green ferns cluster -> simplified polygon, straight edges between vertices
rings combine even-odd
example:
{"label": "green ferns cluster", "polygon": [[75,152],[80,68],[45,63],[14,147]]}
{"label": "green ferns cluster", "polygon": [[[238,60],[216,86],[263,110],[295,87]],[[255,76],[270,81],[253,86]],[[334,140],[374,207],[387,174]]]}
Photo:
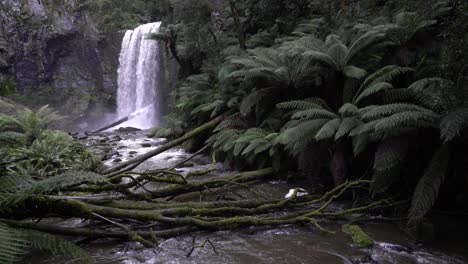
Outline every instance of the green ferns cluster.
{"label": "green ferns cluster", "polygon": [[[455,64],[447,64],[443,57],[456,51],[443,42],[445,32],[451,32],[451,23],[458,23],[465,18],[458,12],[463,4],[458,1],[435,1],[430,5],[401,5],[391,1],[382,7],[366,0],[360,7],[330,0],[323,9],[317,10],[315,1],[299,1],[295,4],[285,4],[281,7],[291,12],[279,12],[274,4],[267,4],[263,1],[245,0],[226,7],[224,11],[226,25],[222,33],[214,32],[215,39],[208,42],[218,54],[210,54],[198,71],[202,73],[189,77],[174,95],[174,110],[171,116],[181,128],[179,134],[231,109],[238,111],[222,122],[207,141],[216,155],[235,164],[248,164],[259,167],[274,165],[288,154],[301,159],[312,150],[327,163],[329,171],[320,173],[331,177],[336,185],[347,179],[372,175],[371,195],[377,196],[393,194],[405,199],[410,195],[412,202],[409,217],[413,222],[422,219],[437,201],[440,189],[448,178],[454,183],[466,180],[452,173],[460,166],[457,148],[467,143],[466,132],[468,125],[468,93],[466,71]],[[274,20],[258,9],[261,8],[277,15]],[[341,8],[338,16],[333,8]],[[316,14],[311,17],[304,9]],[[184,45],[179,41],[176,46]]]}
{"label": "green ferns cluster", "polygon": [[[41,195],[58,194],[65,188],[86,183],[107,183],[108,179],[91,171],[97,164],[96,159],[86,147],[64,132],[48,129],[52,124],[64,118],[47,106],[45,106],[36,111],[27,109],[19,111],[16,116],[0,115],[0,215],[5,216],[17,211],[19,206],[28,200]],[[25,229],[9,227],[8,222],[0,222],[0,263],[15,263],[19,261],[33,248],[56,255],[61,255],[78,259],[85,263],[94,263],[90,256],[83,250],[71,242],[59,237],[40,232]]]}
{"label": "green ferns cluster", "polygon": [[0,160],[0,172],[3,174],[13,174],[40,178],[44,178],[56,175],[69,170],[91,170],[95,168],[97,164],[97,160],[92,154],[83,144],[76,141],[70,136],[64,132],[48,129],[50,125],[64,118],[47,106],[44,106],[35,112],[28,109],[18,111],[17,116],[0,115],[0,153],[2,154]]}

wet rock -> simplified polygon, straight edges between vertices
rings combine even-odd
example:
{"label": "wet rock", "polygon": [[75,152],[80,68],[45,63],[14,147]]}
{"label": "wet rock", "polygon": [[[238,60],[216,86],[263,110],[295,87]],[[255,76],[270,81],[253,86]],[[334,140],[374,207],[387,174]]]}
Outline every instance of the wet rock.
{"label": "wet rock", "polygon": [[359,227],[360,226],[347,224],[342,226],[342,231],[347,234],[350,235],[353,241],[354,245],[360,248],[366,248],[371,247],[374,245],[374,241]]}
{"label": "wet rock", "polygon": [[129,154],[131,155],[138,154],[138,152],[136,151],[130,151]]}
{"label": "wet rock", "polygon": [[192,162],[187,162],[179,166],[179,168],[190,168],[195,166],[196,165]]}
{"label": "wet rock", "polygon": [[118,158],[112,161],[115,163],[119,163],[122,162],[122,159]]}
{"label": "wet rock", "polygon": [[116,135],[114,137],[113,135],[110,139],[111,142],[118,142],[122,140],[122,138],[120,136]]}
{"label": "wet rock", "polygon": [[143,144],[139,144],[144,148],[148,148],[153,146],[152,145],[151,143],[141,143]]}
{"label": "wet rock", "polygon": [[123,127],[118,129],[115,131],[122,133],[135,132],[140,131],[142,130],[137,128],[131,127]]}
{"label": "wet rock", "polygon": [[99,141],[99,143],[107,143],[109,140],[109,138],[105,137],[106,138],[101,138]]}
{"label": "wet rock", "polygon": [[362,254],[357,254],[350,257],[350,262],[354,264],[377,264],[377,262],[371,258],[368,254],[364,253],[360,253]]}

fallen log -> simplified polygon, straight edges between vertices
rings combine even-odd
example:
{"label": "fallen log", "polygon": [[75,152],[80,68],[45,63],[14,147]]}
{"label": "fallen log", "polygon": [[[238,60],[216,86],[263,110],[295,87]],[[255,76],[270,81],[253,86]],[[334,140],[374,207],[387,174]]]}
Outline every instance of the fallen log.
{"label": "fallen log", "polygon": [[93,134],[101,133],[102,132],[119,125],[126,122],[130,120],[130,116],[128,116],[114,122],[114,123],[107,125],[101,128],[91,132]]}
{"label": "fallen log", "polygon": [[204,132],[214,128],[223,120],[225,115],[222,115],[204,124],[181,137],[172,141],[171,141],[156,149],[146,153],[139,156],[134,159],[124,162],[112,168],[106,170],[101,173],[103,174],[112,177],[123,173],[131,170],[135,168],[145,161],[153,157],[179,145]]}

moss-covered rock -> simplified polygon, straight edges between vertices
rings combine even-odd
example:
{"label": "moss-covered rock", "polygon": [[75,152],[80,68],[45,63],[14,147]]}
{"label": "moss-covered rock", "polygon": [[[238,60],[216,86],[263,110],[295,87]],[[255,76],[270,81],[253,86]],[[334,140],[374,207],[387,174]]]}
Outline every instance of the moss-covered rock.
{"label": "moss-covered rock", "polygon": [[359,226],[355,225],[347,224],[342,226],[342,232],[346,233],[346,234],[350,235],[353,241],[354,245],[360,248],[366,248],[374,246],[374,242]]}

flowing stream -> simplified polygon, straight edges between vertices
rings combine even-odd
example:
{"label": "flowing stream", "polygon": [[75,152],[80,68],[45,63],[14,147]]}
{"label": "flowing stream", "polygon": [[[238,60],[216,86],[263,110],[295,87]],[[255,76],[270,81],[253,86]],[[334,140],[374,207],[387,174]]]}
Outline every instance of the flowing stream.
{"label": "flowing stream", "polygon": [[[340,231],[343,222],[329,222],[324,225],[327,229],[336,231],[336,234],[324,234],[308,226],[286,226],[270,228],[251,228],[240,230],[210,233],[204,232],[158,241],[159,245],[149,249],[143,247],[137,243],[108,240],[95,241],[85,247],[100,264],[127,264],[178,263],[188,264],[203,263],[212,264],[259,263],[264,264],[277,263],[294,264],[298,263],[337,264],[381,264],[400,263],[404,264],[423,263],[440,263],[455,264],[468,263],[468,242],[465,236],[468,232],[468,227],[462,220],[454,218],[434,219],[435,241],[422,246],[413,242],[401,223],[387,222],[375,222],[360,225],[376,242],[375,246],[368,249],[359,249],[354,247],[350,238]],[[105,164],[112,166],[162,145],[167,140],[161,139],[147,138],[142,130],[132,132],[114,132],[89,137],[83,140],[103,158]],[[179,148],[173,148],[139,165],[138,170],[171,167],[191,155]],[[301,182],[272,182],[259,183],[255,188],[268,198],[282,198],[291,188],[302,187],[308,190],[314,189],[314,185]],[[183,167],[178,169],[184,172],[207,169],[213,166],[209,157],[198,156]],[[194,200],[213,201],[220,197],[205,191],[201,197],[197,194],[179,197],[180,201]],[[208,238],[216,248],[216,254],[208,243],[203,249],[196,249],[190,257],[185,257],[191,248],[193,237],[199,244]],[[33,257],[25,263],[71,263],[61,259],[47,259],[39,261],[37,257]],[[233,172],[224,169],[222,164],[215,164],[216,170],[209,177],[221,177]],[[65,226],[82,225],[82,221],[78,220],[56,223]],[[251,193],[247,192],[238,192],[246,198],[252,199]],[[231,193],[231,198],[240,198]],[[338,202],[335,206],[339,207],[343,205]]]}
{"label": "flowing stream", "polygon": [[158,32],[162,22],[156,22],[142,25],[133,30],[128,30],[124,36],[119,60],[120,64],[118,72],[117,111],[119,118],[123,118],[139,111],[139,115],[120,126],[130,126],[145,129],[150,128],[160,122],[160,113],[159,109],[161,101],[160,86],[162,85],[161,78],[161,65],[163,65],[158,41],[152,40],[146,38],[147,34]]}

